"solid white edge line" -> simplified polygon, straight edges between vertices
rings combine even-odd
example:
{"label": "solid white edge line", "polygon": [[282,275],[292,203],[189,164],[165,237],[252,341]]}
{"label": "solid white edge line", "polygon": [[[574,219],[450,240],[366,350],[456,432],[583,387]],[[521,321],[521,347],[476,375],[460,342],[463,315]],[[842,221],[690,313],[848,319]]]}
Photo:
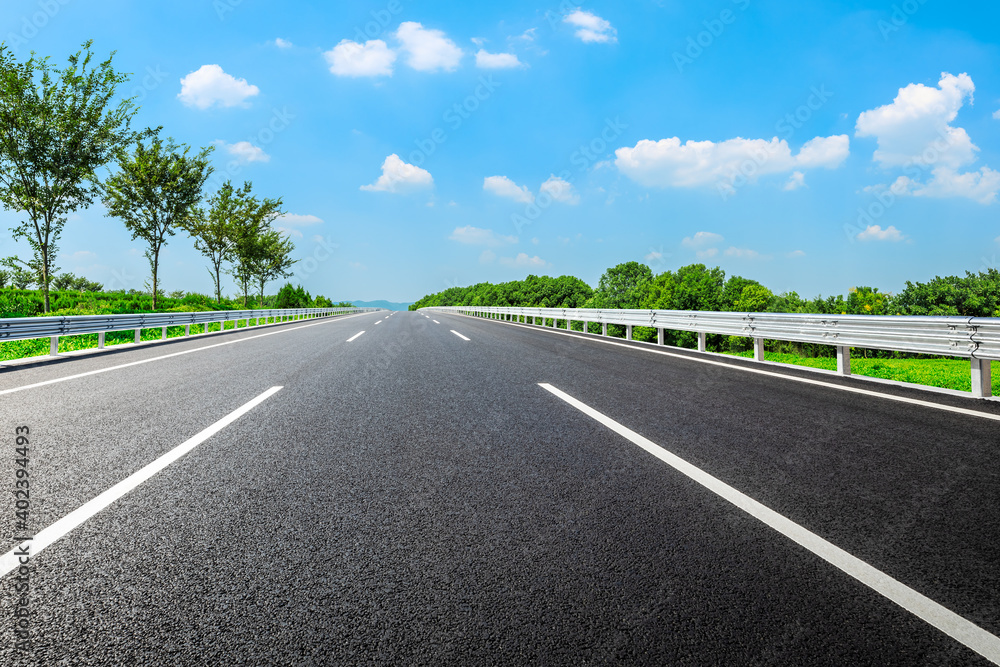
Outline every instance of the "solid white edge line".
{"label": "solid white edge line", "polygon": [[1000,422],[1000,415],[901,396],[881,393],[876,391],[842,385],[761,369],[748,367],[735,363],[706,359],[691,355],[673,353],[666,350],[653,349],[642,345],[631,345],[610,340],[598,335],[576,335],[544,327],[510,322],[498,322],[498,323],[534,331],[543,330],[547,333],[560,335],[587,341],[626,348],[643,352],[655,354],[762,375],[874,397],[983,418]]}
{"label": "solid white edge line", "polygon": [[[0,390],[0,396],[40,387],[108,372],[211,349],[223,346],[231,345],[269,336],[287,333],[310,327],[323,325],[365,315],[367,312],[343,317],[337,317],[314,323],[288,328],[284,328],[269,332],[182,351],[95,370],[7,389]],[[183,338],[174,338],[174,342],[184,340]]]}
{"label": "solid white edge line", "polygon": [[358,338],[365,333],[364,329],[347,340],[346,342],[352,342]]}
{"label": "solid white edge line", "polygon": [[996,664],[1000,664],[1000,638],[990,633],[870,565],[762,504],[578,400],[547,383],[538,383],[542,388],[640,447],[691,479],[836,567],[898,605]]}
{"label": "solid white edge line", "polygon": [[281,390],[282,386],[276,386],[271,388],[126,478],[72,512],[37,533],[32,540],[21,543],[17,549],[13,549],[0,557],[0,578],[20,567],[18,550],[28,546],[31,558],[35,557],[42,551],[176,461]]}
{"label": "solid white edge line", "polygon": [[450,331],[457,336],[465,341],[470,341],[470,339],[458,332],[454,330]]}

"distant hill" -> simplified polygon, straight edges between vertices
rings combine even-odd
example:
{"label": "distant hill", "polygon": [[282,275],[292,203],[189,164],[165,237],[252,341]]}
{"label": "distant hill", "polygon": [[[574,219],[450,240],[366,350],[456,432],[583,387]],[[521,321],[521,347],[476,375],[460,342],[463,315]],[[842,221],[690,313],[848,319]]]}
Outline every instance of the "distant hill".
{"label": "distant hill", "polygon": [[412,303],[402,303],[390,302],[382,300],[376,301],[353,301],[352,303],[357,307],[385,308],[386,309],[396,311],[406,311],[411,304]]}

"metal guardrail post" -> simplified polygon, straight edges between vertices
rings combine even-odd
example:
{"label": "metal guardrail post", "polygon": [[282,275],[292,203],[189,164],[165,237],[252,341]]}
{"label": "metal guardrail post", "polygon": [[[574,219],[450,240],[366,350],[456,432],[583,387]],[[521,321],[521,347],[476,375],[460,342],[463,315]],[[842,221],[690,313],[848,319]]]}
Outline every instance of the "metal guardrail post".
{"label": "metal guardrail post", "polygon": [[608,326],[606,322],[602,322],[602,335],[607,337],[608,333]]}
{"label": "metal guardrail post", "polygon": [[185,327],[185,335],[186,337],[190,336],[190,332],[191,326],[190,324],[186,324]]}
{"label": "metal guardrail post", "polygon": [[978,359],[974,357],[971,360],[971,369],[972,391],[973,396],[977,398],[987,398],[992,396],[991,365],[991,361],[987,359]]}
{"label": "metal guardrail post", "polygon": [[632,340],[633,338],[633,325],[626,325],[626,340]]}
{"label": "metal guardrail post", "polygon": [[138,344],[140,343],[141,335],[141,331],[140,327],[135,329],[134,340],[134,344]]}
{"label": "metal guardrail post", "polygon": [[707,352],[707,332],[698,332],[698,352]]}
{"label": "metal guardrail post", "polygon": [[837,374],[845,376],[851,375],[851,354],[850,347],[844,346],[837,346],[836,350],[837,366]]}
{"label": "metal guardrail post", "polygon": [[764,361],[764,339],[760,338],[754,338],[753,341],[754,356],[754,360],[759,361]]}
{"label": "metal guardrail post", "polygon": [[58,346],[59,336],[51,336],[50,339],[50,356],[58,356]]}
{"label": "metal guardrail post", "polygon": [[98,335],[98,349],[104,349],[105,345],[105,332],[99,332]]}
{"label": "metal guardrail post", "polygon": [[665,344],[665,332],[664,328],[660,327],[661,328],[657,328],[657,344],[661,346]]}
{"label": "metal guardrail post", "polygon": [[161,340],[165,340],[167,337],[167,326],[163,326],[162,329],[161,336]]}

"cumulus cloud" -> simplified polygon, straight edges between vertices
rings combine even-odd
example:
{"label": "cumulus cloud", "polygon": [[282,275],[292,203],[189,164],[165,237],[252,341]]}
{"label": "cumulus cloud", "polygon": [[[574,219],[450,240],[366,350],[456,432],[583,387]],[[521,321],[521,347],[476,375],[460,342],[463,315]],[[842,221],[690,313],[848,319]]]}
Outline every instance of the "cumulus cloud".
{"label": "cumulus cloud", "polygon": [[244,79],[238,79],[228,74],[217,63],[203,66],[181,79],[181,91],[177,96],[185,105],[203,109],[216,105],[223,107],[248,106],[247,99],[259,94],[259,87],[250,84]]}
{"label": "cumulus cloud", "polygon": [[391,76],[393,72],[393,65],[397,57],[396,53],[382,40],[370,40],[362,44],[345,38],[331,50],[323,54],[329,66],[330,72],[338,76],[361,77]]}
{"label": "cumulus cloud", "polygon": [[543,268],[549,264],[538,256],[530,256],[523,252],[512,258],[504,257],[499,258],[500,263],[506,266],[518,267]]}
{"label": "cumulus cloud", "polygon": [[685,237],[681,242],[684,247],[693,248],[698,248],[719,243],[725,240],[723,236],[715,233],[703,231],[699,231],[691,237]]}
{"label": "cumulus cloud", "polygon": [[290,42],[279,37],[274,40],[275,46],[282,49],[287,49],[292,47],[294,45]]}
{"label": "cumulus cloud", "polygon": [[757,251],[751,249],[739,248],[733,246],[726,249],[724,254],[728,257],[732,257],[746,259],[767,259],[770,257],[763,256]]}
{"label": "cumulus cloud", "polygon": [[800,171],[795,171],[791,176],[783,189],[786,191],[792,191],[805,186],[805,177],[804,173]]}
{"label": "cumulus cloud", "polygon": [[696,257],[699,259],[710,259],[714,257],[718,254],[718,249],[714,247],[702,250],[696,251]]}
{"label": "cumulus cloud", "polygon": [[221,140],[216,140],[214,143],[229,154],[236,158],[239,163],[246,164],[256,162],[269,162],[270,156],[260,147],[254,145],[248,141],[241,141],[234,144],[228,144]]}
{"label": "cumulus cloud", "polygon": [[620,171],[642,185],[653,187],[695,187],[713,184],[730,184],[741,174],[749,178],[767,174],[822,167],[832,169],[840,166],[849,155],[849,139],[845,134],[828,137],[817,137],[804,144],[797,155],[793,155],[786,141],[775,137],[770,140],[734,138],[720,142],[690,140],[684,143],[677,137],[657,141],[641,140],[633,147],[622,147],[615,151],[615,163]]}
{"label": "cumulus cloud", "polygon": [[572,205],[578,204],[580,200],[579,195],[575,193],[572,184],[565,180],[554,175],[550,175],[550,178],[540,186],[539,193],[546,193],[555,201]]}
{"label": "cumulus cloud", "polygon": [[891,189],[897,195],[940,197],[965,197],[984,204],[994,203],[1000,190],[1000,173],[985,166],[976,171],[960,171],[976,161],[979,150],[964,128],[951,125],[966,102],[972,103],[975,86],[973,80],[965,73],[956,76],[946,72],[941,75],[937,88],[920,84],[910,84],[899,90],[893,102],[861,113],[856,123],[856,137],[875,137],[878,146],[872,158],[884,169],[904,168],[908,176],[898,178]]}
{"label": "cumulus cloud", "polygon": [[508,53],[489,53],[481,48],[476,54],[476,66],[483,69],[503,69],[518,68],[523,66],[516,54]]}
{"label": "cumulus cloud", "polygon": [[791,252],[786,255],[789,258],[798,258],[806,256],[805,252],[801,250],[796,250]]}
{"label": "cumulus cloud", "polygon": [[1000,110],[998,110],[993,113],[992,117],[997,120],[1000,120]]}
{"label": "cumulus cloud", "polygon": [[575,35],[585,43],[612,43],[617,42],[617,31],[608,21],[588,11],[578,9],[564,17],[563,21],[577,28]]}
{"label": "cumulus cloud", "polygon": [[484,179],[483,190],[502,197],[509,198],[522,203],[530,203],[534,201],[534,196],[526,186],[518,186],[512,180],[505,176],[491,176]]}
{"label": "cumulus cloud", "polygon": [[901,241],[905,238],[899,230],[891,225],[883,230],[878,224],[869,226],[855,236],[859,241],[885,241],[896,242]]}
{"label": "cumulus cloud", "polygon": [[493,230],[479,228],[469,225],[470,226],[459,227],[454,230],[448,239],[467,245],[474,245],[492,247],[498,247],[504,245],[517,243],[517,237],[511,236],[504,236],[496,234]]}
{"label": "cumulus cloud", "polygon": [[402,22],[395,34],[401,45],[402,50],[407,53],[407,64],[414,69],[421,71],[432,71],[439,70],[452,71],[456,69],[463,55],[463,51],[440,30],[424,28],[419,22]]}
{"label": "cumulus cloud", "polygon": [[382,174],[373,184],[361,186],[362,191],[401,193],[426,188],[433,187],[433,178],[429,172],[419,167],[406,163],[395,154],[391,154],[385,160],[382,166]]}

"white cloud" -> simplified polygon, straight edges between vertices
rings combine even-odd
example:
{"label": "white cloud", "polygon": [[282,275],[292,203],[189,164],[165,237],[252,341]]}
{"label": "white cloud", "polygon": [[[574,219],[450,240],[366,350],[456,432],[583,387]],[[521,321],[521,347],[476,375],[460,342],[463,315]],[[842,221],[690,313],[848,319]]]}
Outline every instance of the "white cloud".
{"label": "white cloud", "polygon": [[523,66],[516,54],[508,53],[489,53],[481,48],[476,54],[476,66],[485,69],[499,69],[518,68]]}
{"label": "white cloud", "polygon": [[432,187],[433,179],[429,172],[416,166],[406,163],[395,154],[391,154],[385,160],[382,166],[382,174],[373,184],[361,186],[361,190],[365,191],[397,193]]}
{"label": "white cloud", "polygon": [[290,42],[279,37],[274,40],[275,46],[281,49],[287,49],[292,47],[294,45]]}
{"label": "white cloud", "polygon": [[496,255],[492,250],[487,249],[482,252],[479,258],[479,262],[483,264],[491,263],[496,260]]}
{"label": "white cloud", "polygon": [[563,21],[578,28],[575,35],[585,43],[612,43],[617,42],[617,30],[606,20],[592,13],[580,9],[576,10],[564,17]]}
{"label": "white cloud", "polygon": [[729,247],[724,254],[729,257],[732,257],[748,259],[758,259],[763,257],[756,251],[749,249],[733,247]]}
{"label": "white cloud", "polygon": [[349,262],[348,265],[351,268],[357,270],[367,270],[367,266],[360,262]]}
{"label": "white cloud", "polygon": [[284,227],[279,225],[275,227],[276,231],[284,234],[289,237],[299,238],[303,238],[303,233],[299,230],[291,228]]}
{"label": "white cloud", "polygon": [[713,247],[704,250],[700,250],[696,252],[696,257],[699,259],[709,259],[715,257],[718,253],[718,249]]}
{"label": "white cloud", "polygon": [[430,71],[441,70],[452,71],[456,69],[463,55],[463,51],[452,41],[446,37],[444,32],[434,29],[425,29],[419,22],[402,22],[395,34],[402,46],[402,50],[408,54],[407,64],[414,69],[421,71]]}
{"label": "white cloud", "polygon": [[338,76],[361,77],[391,76],[393,72],[393,64],[398,56],[381,40],[370,40],[362,44],[345,38],[331,50],[323,54],[329,66],[330,72]]}
{"label": "white cloud", "polygon": [[800,171],[795,171],[791,176],[783,189],[786,191],[792,191],[805,186],[805,177],[804,173]]}
{"label": "white cloud", "polygon": [[[911,176],[900,176],[890,189],[894,194],[935,197],[965,197],[986,205],[995,202],[1000,191],[1000,173],[984,165],[977,171],[961,172],[962,168],[976,162],[979,149],[972,141],[965,129],[951,125],[966,102],[972,103],[975,84],[965,72],[957,76],[944,72],[936,88],[922,84],[911,84],[899,90],[892,103],[861,113],[856,123],[856,137],[875,137],[878,145],[873,157],[880,166],[887,169],[904,167]],[[918,180],[920,171],[930,172],[926,179]]]}
{"label": "white cloud", "polygon": [[633,147],[622,147],[615,151],[615,163],[620,171],[642,185],[653,187],[693,187],[734,182],[738,175],[747,174],[750,179],[760,175],[819,167],[834,168],[840,166],[849,154],[849,138],[845,135],[826,137],[816,137],[805,144],[797,155],[793,155],[786,141],[775,137],[770,140],[734,138],[720,142],[690,140],[683,144],[678,137],[659,140],[641,140]]}
{"label": "white cloud", "polygon": [[[975,88],[973,81],[966,73],[956,76],[943,72],[938,88],[913,83],[900,89],[893,103],[860,113],[856,124],[856,137],[875,137],[879,146],[873,157],[883,167],[905,166],[913,163],[938,165],[956,168],[974,161],[977,149],[964,129],[951,126],[966,99],[971,99]],[[930,149],[934,159],[928,160],[924,154]]]}
{"label": "white cloud", "polygon": [[470,225],[454,229],[449,239],[463,244],[496,247],[504,245],[517,243],[517,237],[509,236],[502,236],[497,234],[491,230],[478,228]]}
{"label": "white cloud", "polygon": [[534,196],[526,186],[518,186],[512,180],[505,176],[491,176],[485,178],[483,188],[486,191],[501,197],[509,198],[522,203],[530,203],[534,201]]}
{"label": "white cloud", "polygon": [[317,224],[321,224],[324,220],[314,215],[301,215],[289,213],[285,213],[278,217],[277,221],[285,225],[294,226],[307,226]]}
{"label": "white cloud", "polygon": [[69,259],[79,261],[97,259],[97,254],[91,251],[85,250],[79,250],[81,251],[76,251],[69,255]]}
{"label": "white cloud", "polygon": [[644,256],[644,261],[649,262],[655,262],[663,260],[664,256],[663,252],[656,251],[652,251]]}
{"label": "white cloud", "polygon": [[801,250],[796,250],[791,252],[786,255],[789,258],[798,258],[806,256],[805,252]]}
{"label": "white cloud", "polygon": [[723,236],[715,233],[703,231],[699,231],[692,237],[685,237],[681,242],[683,246],[691,248],[698,248],[719,243],[725,240]]}
{"label": "white cloud", "polygon": [[182,90],[177,96],[185,105],[203,109],[216,105],[224,107],[249,106],[246,100],[259,94],[259,87],[250,84],[244,79],[238,79],[228,74],[217,64],[203,65],[204,66],[180,79]]}
{"label": "white cloud", "polygon": [[241,141],[234,144],[228,144],[221,140],[215,140],[214,144],[218,146],[229,154],[236,158],[239,163],[246,164],[254,162],[269,162],[270,156],[260,147],[254,145],[247,141]]}
{"label": "white cloud", "polygon": [[550,178],[540,186],[539,193],[547,193],[553,200],[572,205],[578,204],[580,200],[579,195],[575,193],[572,184],[565,180],[554,175],[550,175]]}
{"label": "white cloud", "polygon": [[1000,110],[997,110],[997,111],[993,113],[992,117],[997,120],[1000,120]]}
{"label": "white cloud", "polygon": [[871,240],[896,242],[901,241],[905,238],[898,229],[891,225],[883,230],[880,225],[870,225],[863,231],[857,234],[856,238],[861,241],[873,241]]}
{"label": "white cloud", "polygon": [[537,255],[532,257],[522,252],[513,258],[505,257],[500,258],[500,263],[506,266],[520,267],[541,268],[546,267],[548,263]]}

